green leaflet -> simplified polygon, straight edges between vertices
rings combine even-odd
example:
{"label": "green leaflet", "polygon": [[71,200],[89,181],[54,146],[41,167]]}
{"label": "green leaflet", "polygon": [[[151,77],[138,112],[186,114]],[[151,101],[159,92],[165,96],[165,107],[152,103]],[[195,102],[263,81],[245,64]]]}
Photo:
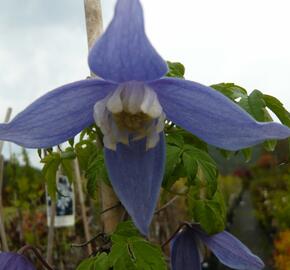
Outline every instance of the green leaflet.
{"label": "green leaflet", "polygon": [[73,148],[69,147],[64,151],[59,153],[60,152],[52,152],[50,151],[48,155],[44,157],[41,161],[44,165],[42,171],[43,174],[45,178],[47,185],[48,192],[51,198],[54,200],[56,199],[56,193],[57,189],[56,180],[56,175],[59,168],[61,166],[69,180],[71,183],[73,180],[73,172],[72,161],[75,157],[76,156],[74,152]]}
{"label": "green leaflet", "polygon": [[[215,194],[217,187],[217,176],[218,176],[216,163],[209,155],[206,147],[192,136],[187,136],[187,132],[178,129],[178,133],[171,132],[166,136],[167,145],[165,173],[163,183],[163,187],[168,190],[181,178],[186,178],[188,187],[194,185],[196,181],[202,182],[206,188],[207,192],[206,196],[210,198]],[[194,140],[194,144],[202,148],[202,149],[193,146],[192,140]]]}
{"label": "green leaflet", "polygon": [[190,209],[195,222],[200,223],[201,227],[209,234],[214,234],[223,231],[225,227],[226,213],[226,208],[222,194],[218,190],[214,196],[211,200],[205,199],[200,199],[198,200],[194,198],[195,196],[194,191],[189,193],[188,197]]}
{"label": "green leaflet", "polygon": [[243,88],[233,83],[221,83],[219,84],[211,85],[211,87],[218,91],[229,98],[234,101],[239,98],[242,98],[247,97],[247,91]]}
{"label": "green leaflet", "polygon": [[268,95],[263,95],[263,98],[265,102],[267,107],[276,115],[281,122],[282,123],[287,126],[290,127],[290,113],[286,110],[281,102],[276,98],[272,96]]}
{"label": "green leaflet", "polygon": [[168,66],[169,70],[169,71],[166,76],[168,77],[183,78],[184,78],[185,71],[185,67],[180,63],[176,62],[171,62],[167,61]]}
{"label": "green leaflet", "polygon": [[160,248],[148,242],[142,238],[137,230],[134,226],[132,222],[128,221],[118,225],[116,232],[111,236],[112,244],[112,249],[109,255],[110,264],[114,269],[121,270],[135,270],[166,270],[167,266],[162,254]]}
{"label": "green leaflet", "polygon": [[77,270],[109,270],[110,268],[110,266],[108,254],[104,253],[100,253],[95,257],[89,258],[81,262],[79,266],[78,265]]}
{"label": "green leaflet", "polygon": [[61,162],[60,156],[59,153],[52,153],[43,158],[41,162],[44,163],[44,166],[42,170],[44,176],[47,184],[47,189],[50,196],[54,201],[56,198],[57,185],[56,184],[56,174],[58,169]]}

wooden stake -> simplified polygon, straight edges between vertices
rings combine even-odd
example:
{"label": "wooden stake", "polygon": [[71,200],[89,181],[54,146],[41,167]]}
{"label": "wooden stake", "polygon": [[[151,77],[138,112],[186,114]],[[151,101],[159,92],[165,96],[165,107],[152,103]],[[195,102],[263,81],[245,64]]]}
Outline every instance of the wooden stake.
{"label": "wooden stake", "polygon": [[[2,193],[3,183],[4,163],[4,158],[2,154],[3,147],[4,143],[3,141],[0,141],[0,234],[2,246],[2,250],[4,251],[8,251],[9,250],[7,240],[5,229],[4,220],[4,211],[2,201]],[[12,108],[8,108],[5,116],[4,123],[9,122],[12,112]]]}
{"label": "wooden stake", "polygon": [[[85,240],[88,241],[92,238],[91,237],[89,229],[87,216],[86,211],[85,199],[84,198],[82,183],[82,180],[79,167],[78,160],[76,159],[74,159],[73,163],[75,174],[75,180],[77,187],[77,191],[79,198],[81,208],[81,212],[84,229],[85,235]],[[90,255],[92,254],[92,248],[91,244],[88,244],[87,247],[89,256]]]}
{"label": "wooden stake", "polygon": [[9,251],[8,246],[6,234],[5,229],[4,221],[4,217],[2,201],[2,192],[3,178],[4,160],[3,156],[0,153],[0,233],[1,237],[2,249],[4,251]]}
{"label": "wooden stake", "polygon": [[[9,122],[12,112],[12,108],[9,107],[6,112],[5,119],[4,118],[4,123],[5,123]],[[3,147],[4,143],[3,141],[0,141],[0,154],[2,154]]]}
{"label": "wooden stake", "polygon": [[[103,30],[102,13],[100,0],[84,0],[85,5],[86,21],[88,42],[89,50],[94,43],[100,36]],[[120,221],[122,216],[122,211],[120,211],[120,208],[116,208],[107,212],[102,216],[102,220],[105,233],[112,233]],[[101,184],[101,201],[103,210],[107,209],[119,203],[119,201],[114,192],[110,187],[105,184]]]}
{"label": "wooden stake", "polygon": [[54,228],[56,212],[56,201],[51,199],[50,216],[50,222],[48,230],[47,250],[47,260],[48,264],[53,265],[53,252],[54,242],[55,228]]}

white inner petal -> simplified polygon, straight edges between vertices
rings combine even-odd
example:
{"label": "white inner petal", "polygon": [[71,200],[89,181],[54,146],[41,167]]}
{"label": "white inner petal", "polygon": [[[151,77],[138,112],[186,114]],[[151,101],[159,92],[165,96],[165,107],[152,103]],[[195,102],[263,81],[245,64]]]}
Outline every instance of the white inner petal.
{"label": "white inner petal", "polygon": [[119,87],[113,94],[109,99],[106,105],[107,109],[113,113],[118,113],[122,111],[123,109],[123,104],[121,98],[122,87]]}
{"label": "white inner petal", "polygon": [[156,93],[151,89],[142,83],[138,82],[129,82],[120,85],[115,92],[95,104],[94,109],[94,118],[96,123],[100,128],[104,135],[104,143],[105,147],[112,150],[116,150],[116,145],[120,143],[128,145],[130,140],[134,141],[146,138],[146,149],[148,150],[155,147],[159,141],[159,133],[163,131],[164,127],[165,115],[159,102]]}
{"label": "white inner petal", "polygon": [[144,99],[141,105],[141,109],[144,113],[149,115],[153,118],[156,118],[160,116],[162,112],[162,108],[159,102],[156,94],[154,91],[147,87],[145,87]]}

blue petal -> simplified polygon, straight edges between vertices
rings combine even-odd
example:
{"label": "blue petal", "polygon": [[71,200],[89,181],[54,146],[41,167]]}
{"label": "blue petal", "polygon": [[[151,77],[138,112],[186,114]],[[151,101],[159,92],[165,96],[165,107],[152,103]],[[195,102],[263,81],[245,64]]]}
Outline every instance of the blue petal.
{"label": "blue petal", "polygon": [[236,238],[232,235],[225,231],[212,236],[208,236],[202,231],[197,229],[196,232],[201,239],[223,264],[234,269],[243,270],[260,270],[264,268],[264,264],[260,258],[255,255],[242,243]]}
{"label": "blue petal", "polygon": [[119,0],[116,6],[114,18],[106,31],[100,39],[95,44],[91,50],[89,56],[89,65],[92,71],[99,76],[105,79],[118,82],[134,81],[148,81],[158,79],[167,73],[167,66],[163,59],[158,54],[151,44],[146,35],[144,28],[144,24],[142,7],[139,0]]}
{"label": "blue petal", "polygon": [[130,142],[130,147],[123,144],[118,144],[116,151],[105,149],[105,159],[109,174],[109,177],[113,187],[118,197],[132,218],[135,224],[144,235],[147,235],[150,223],[152,219],[159,193],[163,176],[165,159],[165,147],[163,134],[160,134],[160,142],[152,149],[146,151],[146,142],[144,139],[138,141]]}
{"label": "blue petal", "polygon": [[157,93],[160,102],[168,118],[178,125],[212,145],[229,150],[236,150],[248,147],[262,142],[268,139],[283,139],[290,136],[290,129],[278,123],[260,123],[256,121],[236,104],[221,94],[211,88],[197,83],[184,80],[167,78],[149,84]]}
{"label": "blue petal", "polygon": [[178,234],[173,241],[171,245],[171,260],[172,270],[201,270],[200,255],[199,256],[198,246],[196,240],[197,240],[194,235],[190,230],[186,228],[186,229]]}
{"label": "blue petal", "polygon": [[71,138],[94,122],[93,117],[93,106],[98,100],[102,99],[111,91],[115,90],[117,86],[115,84],[93,79],[95,80],[85,80],[72,83],[56,89],[41,97],[19,114],[8,124],[0,124],[0,140],[4,140],[11,141],[28,148],[47,148],[61,143]]}
{"label": "blue petal", "polygon": [[0,253],[0,270],[36,270],[36,269],[32,264],[25,256],[16,253],[6,252],[2,252],[4,253]]}

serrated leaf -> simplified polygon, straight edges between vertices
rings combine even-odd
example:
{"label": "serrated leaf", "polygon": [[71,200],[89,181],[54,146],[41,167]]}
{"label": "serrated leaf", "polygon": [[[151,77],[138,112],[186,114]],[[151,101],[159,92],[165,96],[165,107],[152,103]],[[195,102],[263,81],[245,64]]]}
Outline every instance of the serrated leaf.
{"label": "serrated leaf", "polygon": [[193,185],[198,171],[198,163],[195,157],[195,156],[192,155],[191,156],[189,151],[185,151],[182,156],[183,163],[186,171],[188,183],[189,185]]}
{"label": "serrated leaf", "polygon": [[217,233],[223,231],[225,227],[225,218],[226,214],[225,205],[222,196],[217,192],[215,196],[214,195],[213,200],[194,200],[191,202],[192,208],[192,212],[195,222],[200,223],[200,224],[204,231],[206,231],[209,235]]}
{"label": "serrated leaf", "polygon": [[94,265],[93,263],[94,270],[109,270],[110,268],[110,263],[108,254],[104,253],[99,254],[97,257],[95,257]]}
{"label": "serrated leaf", "polygon": [[165,261],[160,248],[148,242],[140,236],[140,234],[131,221],[127,221],[118,225],[115,233],[111,236],[112,243],[112,247],[111,252],[109,255],[110,263],[113,269],[126,270],[124,269],[133,270],[137,269],[148,270],[163,270],[167,269]]}
{"label": "serrated leaf", "polygon": [[177,146],[171,145],[167,145],[166,152],[166,161],[164,177],[163,184],[162,184],[164,188],[170,189],[171,187],[177,179],[173,179],[172,177],[175,170],[177,166],[181,161],[180,157],[182,153],[182,149]]}
{"label": "serrated leaf", "polygon": [[242,153],[244,157],[246,162],[250,162],[251,158],[252,158],[253,150],[252,148],[246,148],[242,150]]}
{"label": "serrated leaf", "polygon": [[57,189],[56,180],[56,174],[58,170],[61,160],[60,155],[57,153],[52,153],[43,158],[41,162],[44,163],[44,168],[43,166],[42,172],[46,180],[48,193],[49,193],[50,197],[54,200],[56,199],[56,193]]}
{"label": "serrated leaf", "polygon": [[109,270],[110,268],[110,263],[108,254],[104,253],[100,253],[95,257],[89,258],[81,262],[77,268],[77,270]]}
{"label": "serrated leaf", "polygon": [[126,221],[119,224],[118,225],[115,232],[114,231],[114,235],[118,235],[121,236],[128,238],[136,236],[140,236],[140,234],[137,228],[135,227],[133,222],[129,220],[130,221]]}
{"label": "serrated leaf", "polygon": [[76,270],[94,270],[94,260],[95,262],[94,258],[90,258],[83,260],[78,266]]}
{"label": "serrated leaf", "polygon": [[272,96],[268,95],[264,95],[263,97],[267,107],[276,115],[281,122],[283,124],[289,127],[290,127],[290,113],[286,110],[281,102],[276,98]]}
{"label": "serrated leaf", "polygon": [[266,104],[263,98],[264,96],[260,91],[256,90],[255,90],[249,95],[248,100],[251,111],[251,114],[257,121],[264,122],[266,121],[266,112],[265,107],[266,109]]}
{"label": "serrated leaf", "polygon": [[61,165],[63,170],[65,174],[68,178],[69,182],[72,183],[73,181],[74,176],[73,174],[73,170],[72,161],[69,159],[62,159],[61,161]]}
{"label": "serrated leaf", "polygon": [[213,88],[229,98],[234,101],[239,98],[242,98],[247,97],[247,91],[243,88],[233,83],[219,83],[221,84],[217,84],[210,86]]}
{"label": "serrated leaf", "polygon": [[139,240],[141,241],[136,241],[132,243],[132,251],[136,259],[136,263],[137,269],[152,270],[156,269],[157,270],[166,270],[167,266],[164,259],[161,251],[158,247],[151,244],[150,243],[143,240]]}
{"label": "serrated leaf", "polygon": [[113,243],[112,247],[111,252],[109,255],[110,264],[113,268],[115,270],[126,270],[124,269],[133,270],[137,270],[137,268],[133,260],[134,259],[130,253],[128,245],[125,243]]}
{"label": "serrated leaf", "polygon": [[198,172],[197,174],[201,181],[206,184],[207,192],[207,197],[210,198],[214,195],[217,189],[217,179],[218,173],[217,166],[214,160],[210,157],[208,153],[204,151],[190,145],[186,145],[184,149],[184,153],[189,156],[191,157],[191,159],[195,160],[198,166]]}
{"label": "serrated leaf", "polygon": [[249,103],[248,97],[243,97],[238,103],[239,106],[243,109],[249,114],[252,115],[251,109]]}
{"label": "serrated leaf", "polygon": [[[273,121],[273,120],[266,108],[267,104],[265,100],[264,101],[265,96],[258,90],[254,90],[250,95],[248,98],[243,98],[240,102],[240,106],[242,107],[251,115],[258,121],[263,122],[269,122]],[[277,140],[267,140],[269,141],[265,141],[263,145],[264,147],[267,151],[274,151],[277,144]]]}
{"label": "serrated leaf", "polygon": [[166,136],[166,142],[168,145],[172,145],[176,146],[180,148],[182,148],[184,144],[184,139],[182,135],[177,132],[172,133],[168,134],[168,136]]}
{"label": "serrated leaf", "polygon": [[176,62],[171,62],[167,61],[168,66],[169,70],[169,71],[166,76],[169,77],[184,78],[185,70],[185,68],[183,64]]}
{"label": "serrated leaf", "polygon": [[86,171],[88,168],[90,158],[97,153],[98,150],[97,149],[96,144],[89,140],[83,140],[81,141],[75,145],[75,150],[80,166],[80,168],[84,171]]}
{"label": "serrated leaf", "polygon": [[97,194],[97,182],[102,181],[109,185],[111,185],[110,184],[104,160],[103,152],[101,151],[100,151],[95,153],[91,156],[90,157],[88,161],[88,167],[86,171],[87,185],[87,189],[88,193],[92,198],[96,198]]}

